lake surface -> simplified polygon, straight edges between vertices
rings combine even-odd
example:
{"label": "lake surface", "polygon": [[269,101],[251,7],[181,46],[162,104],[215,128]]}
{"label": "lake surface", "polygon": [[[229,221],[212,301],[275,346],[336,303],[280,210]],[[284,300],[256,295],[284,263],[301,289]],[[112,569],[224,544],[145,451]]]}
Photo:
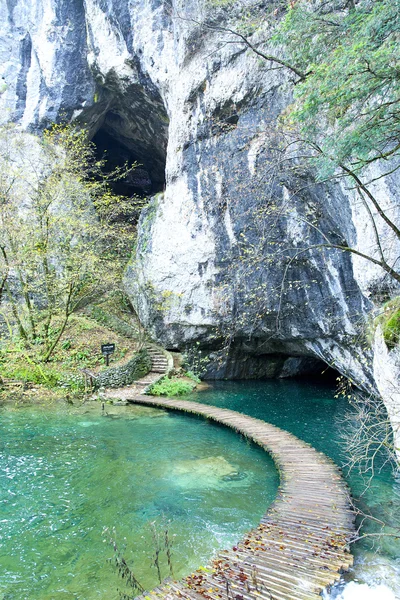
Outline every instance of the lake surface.
{"label": "lake surface", "polygon": [[[278,477],[271,460],[261,449],[246,442],[230,430],[194,417],[141,407],[113,408],[114,416],[102,417],[98,407],[86,414],[23,408],[0,411],[0,600],[114,600],[125,587],[108,561],[114,554],[102,531],[104,527],[116,528],[117,541],[137,577],[147,588],[158,584],[157,570],[153,563],[156,545],[163,546],[166,524],[171,543],[174,574],[179,577],[206,563],[217,550],[234,544],[243,533],[256,525],[276,494]],[[328,454],[340,465],[345,459],[340,442],[345,411],[352,410],[345,399],[335,399],[334,386],[311,380],[260,382],[220,382],[190,399],[240,411],[280,426]],[[355,566],[329,597],[347,600],[390,600],[400,596],[400,543],[392,538],[372,537],[356,544],[353,549],[356,557]],[[362,509],[395,526],[400,526],[400,483],[387,468],[375,475],[368,490],[355,472],[349,478],[354,496],[361,496]],[[162,576],[169,575],[166,553],[162,550],[159,557]],[[366,532],[377,533],[381,526],[369,521],[365,527]]]}
{"label": "lake surface", "polygon": [[[343,416],[346,412],[351,413],[355,411],[344,398],[335,398],[335,388],[333,384],[324,384],[316,380],[272,380],[261,382],[216,382],[211,389],[197,394],[194,400],[240,411],[251,416],[259,418],[285,429],[327,454],[340,466],[347,461],[343,451],[342,434],[345,427]],[[343,582],[332,591],[330,598],[343,598],[347,600],[390,600],[400,597],[400,541],[390,537],[378,537],[374,535],[355,544],[352,550],[355,555],[355,564],[350,573],[345,575]],[[346,477],[353,493],[363,511],[398,529],[400,534],[400,478],[394,476],[390,468],[386,467],[380,472],[376,471],[367,490],[364,481],[355,471]],[[382,531],[381,525],[374,521],[366,520],[362,531],[374,534]],[[382,529],[388,533],[393,533],[392,529]]]}
{"label": "lake surface", "polygon": [[114,553],[102,532],[104,527],[116,528],[117,543],[121,548],[126,544],[124,554],[140,582],[147,588],[158,584],[154,555],[157,545],[161,548],[159,559],[162,577],[170,575],[165,549],[165,529],[167,525],[175,577],[179,577],[206,563],[217,550],[233,545],[242,534],[256,525],[277,492],[278,475],[270,457],[259,448],[247,443],[232,431],[197,418],[142,407],[114,408],[117,416],[102,417],[100,407],[86,414],[72,414],[35,409],[0,410],[0,600],[86,600],[119,598],[117,589],[126,590],[108,560]]}

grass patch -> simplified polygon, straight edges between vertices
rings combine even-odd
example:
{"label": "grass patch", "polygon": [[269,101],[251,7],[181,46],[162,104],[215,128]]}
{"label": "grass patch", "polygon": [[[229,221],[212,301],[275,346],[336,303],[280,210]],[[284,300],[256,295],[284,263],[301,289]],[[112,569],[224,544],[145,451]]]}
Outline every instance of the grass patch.
{"label": "grass patch", "polygon": [[158,382],[152,385],[148,393],[155,396],[180,396],[191,393],[196,386],[195,382],[182,380],[181,378],[172,378],[164,377]]}
{"label": "grass patch", "polygon": [[59,371],[46,365],[32,364],[28,363],[25,357],[22,357],[22,360],[7,362],[0,361],[1,367],[2,377],[35,385],[43,385],[50,388],[58,385],[60,381],[60,375]]}

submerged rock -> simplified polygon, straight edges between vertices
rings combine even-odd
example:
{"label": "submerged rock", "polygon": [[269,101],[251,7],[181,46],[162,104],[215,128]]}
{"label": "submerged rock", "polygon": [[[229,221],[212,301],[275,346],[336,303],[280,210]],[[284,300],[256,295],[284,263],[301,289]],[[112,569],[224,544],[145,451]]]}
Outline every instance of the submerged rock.
{"label": "submerged rock", "polygon": [[173,464],[172,469],[173,479],[176,485],[185,489],[220,486],[226,484],[235,484],[248,478],[245,473],[239,473],[237,469],[222,456],[216,456],[207,458],[182,461]]}

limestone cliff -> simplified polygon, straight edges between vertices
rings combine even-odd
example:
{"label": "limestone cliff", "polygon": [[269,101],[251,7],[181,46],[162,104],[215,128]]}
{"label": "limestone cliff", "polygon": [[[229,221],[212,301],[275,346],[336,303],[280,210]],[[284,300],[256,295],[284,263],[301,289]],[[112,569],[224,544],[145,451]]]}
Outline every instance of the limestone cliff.
{"label": "limestone cliff", "polygon": [[[373,352],[366,338],[367,321],[377,296],[390,287],[377,266],[345,252],[316,248],[326,237],[333,243],[347,243],[371,256],[376,250],[368,213],[353,189],[345,181],[316,184],[311,175],[300,166],[296,148],[285,146],[276,127],[277,118],[290,101],[292,87],[288,73],[261,60],[235,38],[215,29],[215,25],[235,25],[238,16],[233,8],[227,24],[218,10],[208,15],[205,0],[8,0],[0,5],[1,40],[0,44],[1,112],[4,120],[12,119],[33,132],[63,115],[85,122],[94,136],[99,131],[119,142],[143,163],[156,190],[160,191],[142,213],[136,256],[127,272],[126,285],[140,316],[158,340],[170,348],[182,349],[195,344],[216,359],[209,366],[210,375],[230,377],[288,375],[313,367],[318,358],[368,389],[375,387]],[[392,212],[398,210],[398,178],[395,174],[375,182],[373,191]],[[396,242],[379,222],[381,241],[395,261],[400,251]],[[263,10],[263,3],[247,0],[245,4]]]}

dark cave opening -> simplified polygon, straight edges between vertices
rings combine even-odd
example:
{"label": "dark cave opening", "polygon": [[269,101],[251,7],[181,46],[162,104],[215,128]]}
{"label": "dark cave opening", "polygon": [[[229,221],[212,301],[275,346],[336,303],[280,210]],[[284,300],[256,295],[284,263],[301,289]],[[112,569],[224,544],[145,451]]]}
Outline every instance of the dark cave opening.
{"label": "dark cave opening", "polygon": [[[340,373],[322,360],[314,356],[288,353],[284,352],[256,353],[247,351],[239,346],[232,345],[228,352],[207,348],[203,350],[205,356],[209,356],[210,360],[205,366],[204,380],[218,380],[222,379],[233,380],[258,380],[281,379],[306,379],[310,381],[317,381],[335,385]],[[186,348],[185,353],[188,358],[189,365],[194,371],[196,367],[191,364],[192,356],[190,348]],[[198,349],[194,353],[195,358]]]}
{"label": "dark cave opening", "polygon": [[143,152],[140,152],[140,147],[136,150],[131,148],[132,144],[126,143],[116,136],[112,135],[102,126],[93,137],[91,142],[95,143],[97,158],[105,160],[104,172],[108,173],[114,170],[118,167],[122,167],[126,164],[129,166],[136,162],[137,166],[126,178],[111,183],[112,190],[115,194],[124,196],[129,198],[134,197],[138,197],[143,198],[151,196],[163,190],[165,186],[165,163],[158,154],[156,148],[153,153],[147,149]]}

